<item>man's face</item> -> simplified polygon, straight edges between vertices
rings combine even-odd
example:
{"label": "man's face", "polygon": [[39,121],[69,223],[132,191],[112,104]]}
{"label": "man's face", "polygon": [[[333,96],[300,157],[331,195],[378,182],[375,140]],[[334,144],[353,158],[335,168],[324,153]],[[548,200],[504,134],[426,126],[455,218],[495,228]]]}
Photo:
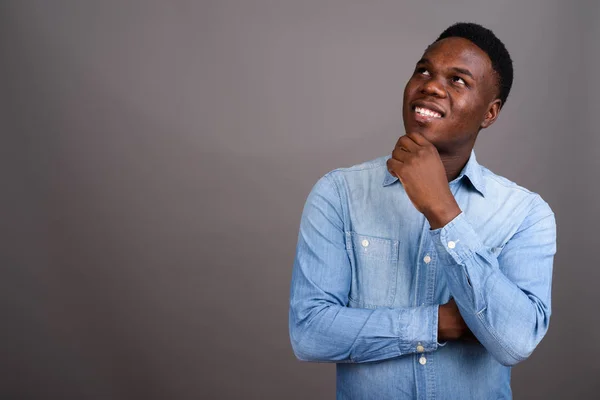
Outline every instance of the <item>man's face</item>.
{"label": "man's face", "polygon": [[474,144],[478,131],[494,122],[499,111],[500,102],[497,98],[497,76],[486,53],[467,39],[451,37],[435,43],[426,50],[422,59],[418,62],[414,73],[406,85],[404,93],[403,114],[404,124],[406,132],[418,132],[434,144],[440,153],[450,154],[470,150]]}

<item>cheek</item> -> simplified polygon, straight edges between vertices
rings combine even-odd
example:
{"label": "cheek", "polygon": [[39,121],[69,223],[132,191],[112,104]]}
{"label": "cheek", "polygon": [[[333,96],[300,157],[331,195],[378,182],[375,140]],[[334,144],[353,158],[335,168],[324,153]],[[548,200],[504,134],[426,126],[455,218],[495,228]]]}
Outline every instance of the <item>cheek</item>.
{"label": "cheek", "polygon": [[481,122],[481,116],[483,115],[479,109],[473,106],[472,102],[467,99],[461,99],[455,99],[453,107],[453,118],[456,124],[462,126],[479,125]]}
{"label": "cheek", "polygon": [[406,101],[414,92],[417,86],[417,85],[412,79],[410,80],[409,80],[405,86],[404,91],[404,100]]}

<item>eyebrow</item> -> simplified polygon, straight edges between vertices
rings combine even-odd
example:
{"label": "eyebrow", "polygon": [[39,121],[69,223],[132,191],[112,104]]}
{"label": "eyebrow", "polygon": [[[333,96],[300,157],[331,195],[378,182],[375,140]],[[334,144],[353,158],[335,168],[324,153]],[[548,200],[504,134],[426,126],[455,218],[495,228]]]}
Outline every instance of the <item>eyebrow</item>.
{"label": "eyebrow", "polygon": [[[470,77],[471,79],[475,80],[475,79],[472,73],[468,70],[463,68],[457,67],[451,67],[452,70]],[[431,64],[430,60],[426,58],[421,58],[417,63],[417,65],[422,64]]]}
{"label": "eyebrow", "polygon": [[469,70],[457,67],[456,67],[451,68],[455,71],[468,76],[472,79],[475,80],[474,76],[473,76]]}

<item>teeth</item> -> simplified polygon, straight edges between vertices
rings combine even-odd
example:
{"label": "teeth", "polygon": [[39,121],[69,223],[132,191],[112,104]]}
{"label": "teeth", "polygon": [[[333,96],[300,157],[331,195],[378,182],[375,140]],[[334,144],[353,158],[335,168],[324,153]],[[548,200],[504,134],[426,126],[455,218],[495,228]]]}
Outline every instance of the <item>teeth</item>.
{"label": "teeth", "polygon": [[432,110],[430,110],[426,108],[420,107],[416,107],[414,111],[422,115],[437,118],[441,118],[441,114],[438,113]]}

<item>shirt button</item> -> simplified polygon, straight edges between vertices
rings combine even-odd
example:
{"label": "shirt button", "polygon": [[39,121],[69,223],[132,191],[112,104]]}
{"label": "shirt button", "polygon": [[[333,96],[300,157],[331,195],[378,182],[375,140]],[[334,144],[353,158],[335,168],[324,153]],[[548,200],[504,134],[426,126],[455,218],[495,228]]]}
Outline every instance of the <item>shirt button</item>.
{"label": "shirt button", "polygon": [[456,247],[456,243],[453,241],[449,241],[448,244],[448,248],[453,249]]}
{"label": "shirt button", "polygon": [[423,260],[426,264],[429,264],[431,261],[431,257],[428,255],[426,255]]}
{"label": "shirt button", "polygon": [[423,356],[419,358],[419,362],[421,365],[425,365],[427,361],[425,357]]}
{"label": "shirt button", "polygon": [[365,247],[367,247],[369,245],[369,241],[365,239],[362,241],[362,246]]}
{"label": "shirt button", "polygon": [[424,347],[420,345],[418,346],[417,347],[417,352],[421,353],[424,352]]}

